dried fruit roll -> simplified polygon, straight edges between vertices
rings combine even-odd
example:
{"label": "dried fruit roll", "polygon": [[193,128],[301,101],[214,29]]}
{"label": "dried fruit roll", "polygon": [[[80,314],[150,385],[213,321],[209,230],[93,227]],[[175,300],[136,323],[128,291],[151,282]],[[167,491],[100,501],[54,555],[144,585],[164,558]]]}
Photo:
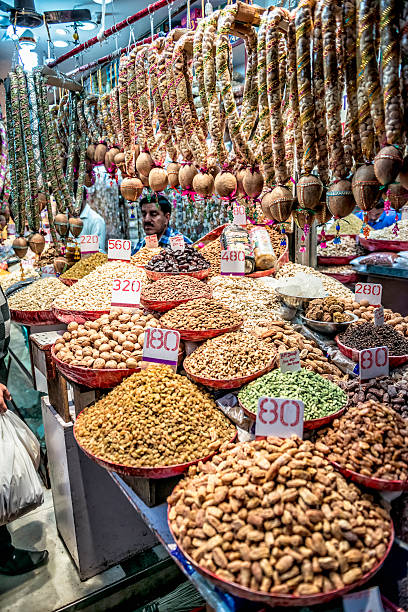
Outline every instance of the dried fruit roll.
{"label": "dried fruit roll", "polygon": [[168,94],[168,88],[165,50],[167,41],[165,40],[158,50],[159,53],[157,66],[158,70],[158,86],[163,108],[163,111],[166,118],[170,140],[168,144],[168,150],[171,160],[173,161],[177,160],[178,154],[177,142],[173,119]]}
{"label": "dried fruit roll", "polygon": [[386,137],[388,144],[399,144],[401,140],[402,122],[399,71],[399,59],[400,55],[399,42],[399,34],[397,26],[397,4],[396,0],[380,0],[380,9],[381,13],[380,20],[381,52],[383,92]]}
{"label": "dried fruit roll", "polygon": [[260,26],[258,32],[258,44],[257,48],[258,64],[257,77],[258,75],[258,102],[259,122],[260,140],[261,156],[266,184],[271,186],[274,179],[274,174],[273,155],[271,139],[271,128],[269,116],[267,89],[266,44],[266,32],[269,25],[267,17],[262,17]]}
{"label": "dried fruit roll", "polygon": [[118,88],[116,85],[112,90],[110,94],[110,109],[112,117],[112,121],[114,128],[116,139],[116,141],[122,149],[123,147],[123,138],[120,119],[119,102],[119,93]]}
{"label": "dried fruit roll", "polygon": [[[257,75],[257,65],[258,61],[257,54],[257,37],[255,29],[249,25],[242,36],[246,49],[247,61],[243,97],[240,115],[240,124],[242,133],[247,140],[250,138],[258,112],[258,98]],[[259,131],[257,135],[259,138]]]}
{"label": "dried fruit roll", "polygon": [[317,165],[320,177],[323,183],[327,185],[329,181],[327,138],[326,112],[324,82],[323,59],[322,28],[322,2],[320,1],[316,4],[314,16],[313,41],[313,54],[314,58],[313,67],[313,83],[315,103],[316,136],[317,154]]}
{"label": "dried fruit roll", "polygon": [[403,3],[402,14],[400,21],[400,28],[401,36],[400,40],[401,50],[401,64],[402,92],[404,107],[404,119],[403,123],[406,131],[408,123],[408,3]]}
{"label": "dried fruit roll", "polygon": [[355,162],[363,162],[360,137],[358,125],[358,106],[356,80],[357,70],[356,50],[357,34],[356,0],[344,0],[342,10],[344,29],[343,46],[346,87],[348,105],[347,116],[347,128],[350,133],[352,152]]}
{"label": "dried fruit roll", "polygon": [[300,122],[297,75],[296,54],[296,29],[295,25],[294,14],[291,13],[288,26],[287,41],[288,53],[287,57],[288,69],[289,95],[289,103],[291,107],[293,122],[293,128],[295,145],[296,149],[295,153],[297,162],[297,168],[300,169],[303,155],[303,143],[301,126]]}
{"label": "dried fruit roll", "polygon": [[135,172],[134,163],[134,151],[136,139],[136,121],[134,109],[134,103],[133,99],[134,89],[135,74],[134,59],[136,52],[135,48],[127,57],[126,69],[127,71],[127,86],[128,108],[129,125],[130,143],[130,149],[132,152],[132,156],[133,160],[132,167],[133,172]]}
{"label": "dried fruit roll", "polygon": [[[115,134],[113,126],[112,117],[108,109],[109,94],[105,93],[100,98],[100,104],[102,115],[109,146],[113,146],[116,142]],[[80,122],[81,129],[82,131],[81,114],[81,104],[78,104],[78,114]]]}

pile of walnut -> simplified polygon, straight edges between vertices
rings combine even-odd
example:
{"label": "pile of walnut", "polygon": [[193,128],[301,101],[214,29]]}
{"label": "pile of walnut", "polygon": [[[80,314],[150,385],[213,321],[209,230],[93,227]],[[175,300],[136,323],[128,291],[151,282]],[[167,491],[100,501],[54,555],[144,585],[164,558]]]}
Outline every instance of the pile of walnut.
{"label": "pile of walnut", "polygon": [[332,297],[325,297],[327,298],[311,300],[305,313],[306,317],[314,321],[331,322],[340,323],[350,321],[352,318],[349,313],[345,312],[345,305],[344,300]]}
{"label": "pile of walnut", "polygon": [[96,369],[133,369],[139,367],[142,356],[144,340],[144,332],[146,327],[160,327],[159,321],[150,314],[144,315],[142,309],[132,313],[117,308],[93,321],[88,321],[81,325],[75,322],[69,323],[66,332],[56,342],[54,346],[56,357],[62,361],[74,366],[79,366]]}
{"label": "pile of walnut", "polygon": [[352,585],[373,568],[385,555],[392,534],[389,514],[369,496],[343,478],[312,443],[295,438],[283,439],[269,438],[229,446],[210,461],[190,469],[189,476],[178,484],[169,498],[169,522],[178,545],[201,567],[214,573],[220,578],[263,593],[306,596],[324,593]]}

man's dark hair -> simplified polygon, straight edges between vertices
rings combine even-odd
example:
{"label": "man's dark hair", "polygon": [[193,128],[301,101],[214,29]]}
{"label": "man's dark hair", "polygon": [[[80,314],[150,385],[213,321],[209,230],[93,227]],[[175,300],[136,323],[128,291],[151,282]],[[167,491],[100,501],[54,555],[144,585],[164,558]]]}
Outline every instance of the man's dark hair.
{"label": "man's dark hair", "polygon": [[164,214],[168,214],[167,213],[171,214],[171,207],[170,203],[166,197],[162,195],[160,195],[155,198],[154,195],[150,200],[146,197],[141,198],[139,204],[141,208],[144,204],[148,204],[150,203],[154,204],[158,204],[161,210]]}

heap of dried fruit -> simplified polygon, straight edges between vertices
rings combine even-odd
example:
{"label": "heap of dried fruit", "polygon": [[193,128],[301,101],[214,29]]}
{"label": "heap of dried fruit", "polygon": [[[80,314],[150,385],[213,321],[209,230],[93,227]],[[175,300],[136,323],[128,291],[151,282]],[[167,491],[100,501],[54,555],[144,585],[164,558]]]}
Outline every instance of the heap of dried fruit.
{"label": "heap of dried fruit", "polygon": [[345,312],[345,304],[344,300],[332,297],[327,297],[327,298],[311,300],[305,313],[306,318],[316,321],[331,322],[341,323],[339,322],[346,322],[352,320],[352,317],[349,313]]}
{"label": "heap of dried fruit", "polygon": [[164,277],[144,288],[141,295],[141,299],[156,301],[175,301],[188,300],[206,297],[211,298],[211,289],[203,282],[195,278],[181,275]]}
{"label": "heap of dried fruit", "polygon": [[135,265],[145,266],[153,257],[157,255],[162,251],[162,247],[154,248],[143,247],[133,255],[132,254],[130,261]]}
{"label": "heap of dried fruit", "polygon": [[179,330],[218,330],[227,329],[242,324],[242,319],[236,312],[212,299],[208,298],[202,298],[182,304],[164,314],[161,319],[162,326],[167,328]]}
{"label": "heap of dried fruit", "polygon": [[339,386],[348,394],[348,405],[355,405],[362,404],[369,400],[379,401],[380,403],[385,404],[401,414],[404,419],[408,418],[408,383],[405,379],[397,380],[391,377],[382,376],[363,382],[357,378],[347,381],[339,381]]}
{"label": "heap of dried fruit", "polygon": [[341,343],[346,346],[360,351],[366,348],[371,348],[383,346],[387,346],[389,350],[389,355],[396,356],[408,355],[408,340],[400,333],[394,329],[395,328],[388,324],[377,326],[368,322],[357,322],[350,325],[346,331],[339,337]]}
{"label": "heap of dried fruit", "polygon": [[107,262],[108,259],[106,254],[98,252],[93,254],[88,257],[83,258],[62,274],[61,277],[67,279],[78,279],[82,278],[87,275],[93,271],[101,265]]}
{"label": "heap of dried fruit", "polygon": [[150,260],[145,267],[148,270],[160,272],[179,273],[183,273],[209,269],[210,265],[198,251],[191,245],[185,244],[185,247],[183,251],[180,250],[164,249]]}

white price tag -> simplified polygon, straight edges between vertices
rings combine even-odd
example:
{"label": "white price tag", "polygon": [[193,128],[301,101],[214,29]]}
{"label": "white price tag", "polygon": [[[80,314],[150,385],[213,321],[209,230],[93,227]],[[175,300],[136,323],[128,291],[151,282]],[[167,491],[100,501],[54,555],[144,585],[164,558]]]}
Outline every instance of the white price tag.
{"label": "white price tag", "polygon": [[344,612],[384,612],[383,606],[380,593],[378,586],[372,588],[357,592],[347,594],[343,596],[343,608]]}
{"label": "white price tag", "polygon": [[176,251],[177,250],[184,251],[185,249],[185,244],[183,236],[179,235],[175,235],[177,236],[170,237],[170,245],[172,249],[172,250]]}
{"label": "white price tag", "polygon": [[131,253],[131,240],[112,239],[108,239],[108,260],[117,260],[130,261]]}
{"label": "white price tag", "polygon": [[80,237],[80,248],[81,254],[90,254],[95,253],[99,251],[99,239],[98,235],[84,235]]}
{"label": "white price tag", "polygon": [[406,204],[401,210],[401,220],[405,220],[408,219],[408,207]]}
{"label": "white price tag", "polygon": [[221,262],[220,269],[221,275],[245,275],[245,254],[243,250],[221,250]]}
{"label": "white price tag", "polygon": [[380,305],[382,297],[382,285],[373,283],[356,283],[355,288],[355,297],[357,302],[361,302],[362,300],[366,300],[372,305]]}
{"label": "white price tag", "polygon": [[241,205],[236,205],[234,206],[233,207],[233,224],[240,226],[246,226],[247,224],[247,220],[245,206]]}
{"label": "white price tag", "polygon": [[293,350],[291,351],[286,351],[279,353],[280,369],[282,373],[292,372],[299,371],[301,368],[299,350]]}
{"label": "white price tag", "polygon": [[158,239],[156,234],[152,234],[154,235],[150,235],[146,236],[145,240],[147,248],[152,249],[158,248]]}
{"label": "white price tag", "polygon": [[303,433],[304,407],[303,401],[298,400],[294,400],[287,398],[275,398],[264,396],[258,399],[258,408],[256,420],[255,433],[256,436],[273,436],[286,438],[295,434],[302,439]]}
{"label": "white price tag", "polygon": [[145,332],[142,361],[146,362],[159,363],[177,366],[180,340],[180,334],[178,331],[158,328],[151,328],[149,327],[145,329]]}
{"label": "white price tag", "polygon": [[380,326],[384,325],[384,309],[381,305],[374,310],[374,323],[376,326]]}
{"label": "white price tag", "polygon": [[141,281],[136,279],[114,279],[112,287],[112,296],[111,305],[115,307],[140,308]]}
{"label": "white price tag", "polygon": [[359,352],[359,375],[361,380],[364,380],[380,376],[389,376],[389,354],[387,345],[382,347],[368,348]]}

